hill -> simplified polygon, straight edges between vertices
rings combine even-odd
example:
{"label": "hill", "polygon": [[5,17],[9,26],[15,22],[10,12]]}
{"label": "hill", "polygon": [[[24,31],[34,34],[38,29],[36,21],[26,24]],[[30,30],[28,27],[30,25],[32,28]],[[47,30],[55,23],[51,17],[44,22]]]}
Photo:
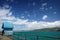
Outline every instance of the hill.
{"label": "hill", "polygon": [[54,28],[50,28],[38,29],[32,31],[60,31],[60,27],[55,27]]}

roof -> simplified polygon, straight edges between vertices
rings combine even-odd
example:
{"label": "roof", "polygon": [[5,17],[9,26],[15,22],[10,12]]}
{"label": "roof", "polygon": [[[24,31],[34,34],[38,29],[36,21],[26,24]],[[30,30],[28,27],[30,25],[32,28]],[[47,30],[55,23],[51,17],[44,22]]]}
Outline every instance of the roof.
{"label": "roof", "polygon": [[3,24],[4,26],[2,27],[7,28],[13,28],[13,24],[9,22],[4,22]]}

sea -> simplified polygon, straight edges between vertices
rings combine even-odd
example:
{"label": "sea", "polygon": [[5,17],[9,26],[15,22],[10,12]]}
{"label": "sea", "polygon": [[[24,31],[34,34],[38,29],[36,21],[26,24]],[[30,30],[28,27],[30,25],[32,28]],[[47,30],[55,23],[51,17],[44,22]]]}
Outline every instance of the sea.
{"label": "sea", "polygon": [[56,32],[56,31],[51,32],[50,30],[50,32],[46,31],[36,31],[38,32],[34,31],[29,32],[31,31],[27,32],[13,32],[12,37],[14,40],[60,40],[60,31]]}

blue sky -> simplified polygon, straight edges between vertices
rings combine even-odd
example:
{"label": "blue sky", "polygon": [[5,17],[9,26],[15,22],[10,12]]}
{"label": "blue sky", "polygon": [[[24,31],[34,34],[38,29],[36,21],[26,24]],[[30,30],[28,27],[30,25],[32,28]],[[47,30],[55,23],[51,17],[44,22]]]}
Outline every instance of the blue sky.
{"label": "blue sky", "polygon": [[[6,0],[1,0],[0,3],[1,8],[2,6],[7,4],[12,7],[11,11],[14,13],[11,15],[15,15],[14,16],[19,18],[22,19],[28,19],[30,21],[36,20],[39,21],[53,21],[60,20],[59,16],[60,18],[60,10],[59,12],[60,8],[60,4],[59,6],[60,2],[60,0],[56,1],[58,0],[12,0],[14,1]],[[45,15],[47,15],[47,18],[44,20],[41,18]],[[52,16],[52,17],[51,18],[51,16]]]}
{"label": "blue sky", "polygon": [[[37,29],[39,28],[47,28],[47,26],[50,27],[50,26],[53,27],[55,26],[55,23],[57,26],[60,26],[59,22],[60,23],[60,18],[59,17],[60,17],[60,0],[57,1],[57,0],[0,0],[0,20],[1,22],[0,23],[1,25],[0,26],[2,26],[2,24],[4,21],[12,22],[14,25],[18,27],[15,27],[15,29],[22,28],[21,30],[26,29],[26,28],[30,30],[32,28],[32,29],[36,29],[36,27],[32,27],[32,26],[34,26],[34,25],[36,26],[39,25]],[[32,25],[31,27],[29,27],[29,23],[30,23],[30,25]],[[21,25],[24,25],[24,27],[21,27]],[[25,26],[25,23],[27,26]],[[44,24],[45,26],[42,26]],[[53,26],[51,26],[53,24]],[[41,24],[41,25],[38,24]],[[48,25],[46,26],[46,25]],[[36,25],[35,24],[36,24]],[[28,26],[28,27],[27,26]],[[40,26],[41,26],[41,27]],[[46,26],[46,27],[45,27]]]}
{"label": "blue sky", "polygon": [[[30,21],[34,20],[41,21],[53,21],[60,20],[59,16],[60,18],[60,10],[59,12],[60,8],[59,10],[60,6],[59,3],[60,5],[60,1],[54,0],[15,0],[13,3],[13,7],[12,5],[13,9],[12,7],[13,13],[13,15],[22,19],[28,19]],[[47,15],[47,18],[44,20],[41,18],[45,15]],[[17,3],[16,4],[16,2],[17,2]],[[55,13],[57,14],[54,14]],[[52,16],[52,17],[51,18],[51,16]]]}

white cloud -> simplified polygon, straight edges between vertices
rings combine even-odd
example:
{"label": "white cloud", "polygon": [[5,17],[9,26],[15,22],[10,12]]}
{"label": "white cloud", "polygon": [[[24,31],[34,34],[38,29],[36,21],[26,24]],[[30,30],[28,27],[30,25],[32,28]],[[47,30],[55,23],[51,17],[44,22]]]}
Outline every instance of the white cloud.
{"label": "white cloud", "polygon": [[46,8],[42,7],[39,9],[43,10]]}
{"label": "white cloud", "polygon": [[21,18],[24,18],[26,16],[21,16]]}
{"label": "white cloud", "polygon": [[8,3],[8,1],[13,2],[15,0],[6,0]]}
{"label": "white cloud", "polygon": [[3,8],[10,8],[10,6],[6,4],[5,5],[4,3]]}
{"label": "white cloud", "polygon": [[48,8],[52,9],[54,7],[51,6]]}
{"label": "white cloud", "polygon": [[[5,21],[10,21],[14,18],[10,15],[12,15],[10,11],[12,9],[8,8],[8,10],[5,6],[4,4],[4,6],[0,8],[0,29],[2,27],[2,23]],[[9,14],[9,15],[8,16],[8,14]]]}
{"label": "white cloud", "polygon": [[[20,30],[18,31],[23,30],[31,30],[44,28],[49,28],[56,27],[60,27],[60,21],[50,22],[38,21],[40,22],[36,21],[28,22],[28,20],[24,20],[17,18],[14,16],[13,15],[11,11],[10,13],[10,9],[7,9],[4,8],[0,9],[0,27],[1,25],[0,29],[2,27],[2,23],[5,21],[12,22],[14,25],[14,30]],[[44,15],[42,19],[45,20],[47,17],[47,15]],[[21,25],[25,26],[21,28]]]}
{"label": "white cloud", "polygon": [[45,15],[41,18],[44,20],[49,16]]}
{"label": "white cloud", "polygon": [[[12,22],[14,24],[14,28],[15,32],[17,29],[18,31],[25,30],[33,30],[37,29],[46,28],[59,27],[60,25],[60,21],[50,22],[39,21],[38,23],[38,21],[28,22],[28,20],[23,20],[15,17],[15,15],[14,17],[10,11],[6,11],[6,9],[3,9],[5,10],[3,14],[0,14],[0,26],[2,26],[2,23],[5,21]],[[47,15],[44,15],[43,17],[44,21],[47,17]],[[21,28],[21,25],[25,26]],[[9,15],[9,16],[7,15],[8,13]],[[13,16],[10,16],[11,14]],[[2,11],[4,10],[2,10],[0,9]],[[8,8],[8,10],[9,10],[9,9]],[[1,13],[2,13],[3,12],[1,12]],[[4,15],[4,13],[5,13],[5,14]]]}
{"label": "white cloud", "polygon": [[33,6],[37,5],[35,4],[37,3],[33,2]]}
{"label": "white cloud", "polygon": [[17,18],[15,22],[12,24],[27,24],[25,23],[29,20],[24,20]]}
{"label": "white cloud", "polygon": [[0,16],[5,16],[9,13],[10,9],[9,10],[7,9],[0,9]]}
{"label": "white cloud", "polygon": [[54,12],[55,15],[57,12]]}
{"label": "white cloud", "polygon": [[40,9],[40,10],[44,11],[42,10],[46,10],[49,9],[44,7],[47,6],[47,3],[42,3]]}
{"label": "white cloud", "polygon": [[[45,28],[51,28],[56,27],[60,27],[60,21],[50,22],[45,22],[41,21],[37,22],[38,21],[28,22],[26,20],[25,27],[20,29],[19,28],[17,29],[18,31],[21,30],[27,30],[25,31],[30,30],[32,30]],[[20,27],[21,27],[21,26],[20,25]]]}
{"label": "white cloud", "polygon": [[17,19],[13,16],[8,16],[10,17],[6,16],[8,17],[4,16],[6,17],[0,17],[4,20],[8,20],[11,21]]}
{"label": "white cloud", "polygon": [[32,15],[29,14],[26,16],[30,17]]}
{"label": "white cloud", "polygon": [[12,12],[9,12],[8,16],[12,16]]}
{"label": "white cloud", "polygon": [[46,3],[42,3],[42,7],[46,6],[48,4]]}

